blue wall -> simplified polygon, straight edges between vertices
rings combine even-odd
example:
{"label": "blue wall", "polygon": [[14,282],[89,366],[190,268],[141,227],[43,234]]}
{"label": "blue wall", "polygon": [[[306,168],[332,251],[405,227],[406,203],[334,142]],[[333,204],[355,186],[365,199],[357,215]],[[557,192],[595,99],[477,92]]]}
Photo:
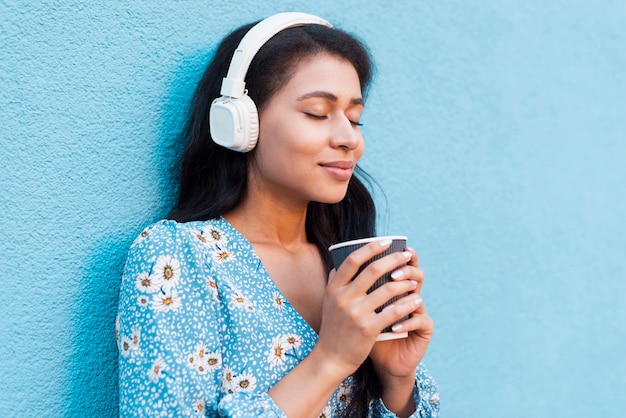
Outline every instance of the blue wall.
{"label": "blue wall", "polygon": [[55,1],[0,1],[0,226],[4,239],[0,267],[3,296],[0,323],[0,416],[115,416],[117,409],[115,350],[113,327],[121,269],[127,247],[144,225],[165,215],[173,200],[172,168],[182,147],[176,140],[191,93],[217,41],[232,27],[285,9],[317,13],[362,37],[370,47],[379,67],[364,119],[367,148],[362,165],[377,177],[388,199],[380,232],[408,234],[428,275],[424,295],[438,328],[426,361],[440,383],[445,417],[619,417],[626,408],[626,181],[626,4],[622,1],[399,1],[395,2],[329,1],[238,1],[89,2]]}

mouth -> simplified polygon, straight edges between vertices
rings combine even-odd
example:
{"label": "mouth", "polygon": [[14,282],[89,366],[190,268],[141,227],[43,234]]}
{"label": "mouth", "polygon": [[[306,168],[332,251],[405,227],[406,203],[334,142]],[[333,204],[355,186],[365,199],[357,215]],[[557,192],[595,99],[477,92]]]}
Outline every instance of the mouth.
{"label": "mouth", "polygon": [[354,166],[354,162],[351,160],[342,160],[340,161],[336,161],[325,163],[321,163],[320,165],[324,167],[336,168],[341,169],[347,169],[352,170]]}
{"label": "mouth", "polygon": [[334,178],[341,181],[346,181],[350,179],[352,175],[354,167],[354,162],[350,160],[343,160],[339,161],[335,161],[326,163],[321,163],[320,166],[329,174]]}

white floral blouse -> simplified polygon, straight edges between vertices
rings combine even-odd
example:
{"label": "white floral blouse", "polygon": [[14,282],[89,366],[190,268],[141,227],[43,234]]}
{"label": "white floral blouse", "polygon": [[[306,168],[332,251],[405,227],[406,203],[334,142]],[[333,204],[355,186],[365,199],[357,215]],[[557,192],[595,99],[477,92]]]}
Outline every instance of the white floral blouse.
{"label": "white floral blouse", "polygon": [[[163,220],[144,230],[131,246],[123,275],[116,326],[116,337],[119,353],[120,416],[185,416],[200,415],[230,417],[282,417],[286,416],[266,393],[272,386],[309,354],[317,340],[317,334],[289,303],[271,279],[248,241],[223,218],[201,222],[178,223],[170,220]],[[439,413],[439,397],[436,385],[424,367],[420,365],[417,370],[415,397],[417,409],[413,417],[437,417]],[[335,392],[321,413],[321,417],[336,416],[350,399],[352,382],[349,377]],[[370,405],[370,416],[393,416],[379,400]]]}

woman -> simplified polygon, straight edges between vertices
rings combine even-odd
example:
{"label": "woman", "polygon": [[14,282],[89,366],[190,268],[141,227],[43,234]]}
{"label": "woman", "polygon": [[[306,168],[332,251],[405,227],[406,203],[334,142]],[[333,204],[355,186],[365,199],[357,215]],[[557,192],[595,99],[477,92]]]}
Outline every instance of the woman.
{"label": "woman", "polygon": [[[188,143],[183,158],[178,202],[168,219],[146,228],[131,246],[123,277],[116,328],[120,357],[120,411],[122,415],[174,415],[315,417],[320,416],[439,416],[438,388],[420,363],[434,330],[419,294],[424,278],[415,252],[409,249],[374,261],[357,276],[360,265],[388,248],[390,242],[376,241],[352,253],[341,266],[334,270],[327,247],[335,242],[374,235],[375,208],[370,193],[353,173],[364,149],[360,119],[371,74],[371,63],[365,48],[352,36],[323,24],[307,24],[281,30],[261,47],[254,56],[245,77],[247,92],[258,108],[258,144],[246,154],[218,146],[210,136],[209,105],[220,96],[221,84],[238,44],[253,25],[242,26],[223,40],[197,88],[185,134]],[[394,326],[394,331],[408,331],[410,337],[375,343],[379,331],[406,316],[410,318]],[[367,289],[385,272],[393,271],[394,281],[368,294]],[[379,314],[375,310],[390,298],[409,293]]]}

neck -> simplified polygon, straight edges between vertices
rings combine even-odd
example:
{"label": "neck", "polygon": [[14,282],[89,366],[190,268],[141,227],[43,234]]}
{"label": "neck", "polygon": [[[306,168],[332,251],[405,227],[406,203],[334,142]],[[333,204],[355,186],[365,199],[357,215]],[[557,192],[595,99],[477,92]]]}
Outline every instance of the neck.
{"label": "neck", "polygon": [[271,199],[265,196],[261,199],[254,196],[254,192],[246,197],[234,210],[224,214],[224,218],[246,237],[252,243],[280,245],[285,248],[291,248],[308,243],[305,226],[307,211],[307,204],[293,205],[287,205],[282,201]]}

